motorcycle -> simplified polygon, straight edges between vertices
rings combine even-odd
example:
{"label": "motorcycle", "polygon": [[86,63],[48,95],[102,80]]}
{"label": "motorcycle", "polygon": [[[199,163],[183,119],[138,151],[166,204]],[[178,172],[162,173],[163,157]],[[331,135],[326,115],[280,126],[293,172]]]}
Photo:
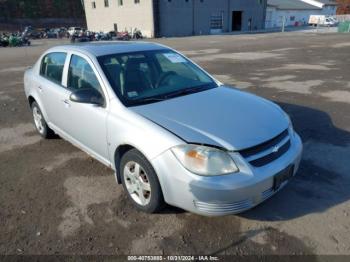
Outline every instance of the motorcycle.
{"label": "motorcycle", "polygon": [[5,34],[3,34],[0,38],[0,45],[1,47],[5,47],[9,46],[9,37]]}
{"label": "motorcycle", "polygon": [[116,36],[116,39],[119,40],[127,41],[131,39],[131,37],[128,31],[123,31],[125,32],[118,32]]}
{"label": "motorcycle", "polygon": [[111,40],[111,37],[109,33],[98,32],[96,33],[95,33],[93,38],[94,38],[95,41],[106,41]]}
{"label": "motorcycle", "polygon": [[87,42],[91,41],[90,37],[85,35],[84,33],[74,33],[71,37],[71,43],[80,42]]}
{"label": "motorcycle", "polygon": [[139,29],[135,28],[133,32],[132,38],[135,39],[143,39],[143,37],[142,33]]}
{"label": "motorcycle", "polygon": [[19,35],[14,34],[9,37],[9,46],[12,47],[19,47],[25,45],[29,46],[31,43],[27,37],[23,35],[19,36]]}

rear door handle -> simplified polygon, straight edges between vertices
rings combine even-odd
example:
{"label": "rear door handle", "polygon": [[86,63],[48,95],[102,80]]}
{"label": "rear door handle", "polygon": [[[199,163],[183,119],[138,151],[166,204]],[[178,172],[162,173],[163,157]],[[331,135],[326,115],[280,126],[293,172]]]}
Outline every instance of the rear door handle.
{"label": "rear door handle", "polygon": [[43,91],[42,87],[40,85],[38,86],[37,87],[41,93]]}

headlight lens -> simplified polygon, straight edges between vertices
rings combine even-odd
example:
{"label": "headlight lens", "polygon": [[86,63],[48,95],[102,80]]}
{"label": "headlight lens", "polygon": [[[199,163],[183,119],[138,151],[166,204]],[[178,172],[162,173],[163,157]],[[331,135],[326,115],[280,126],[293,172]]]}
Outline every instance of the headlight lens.
{"label": "headlight lens", "polygon": [[294,129],[293,124],[289,116],[288,117],[289,121],[289,125],[288,129],[289,133],[291,136],[294,135]]}
{"label": "headlight lens", "polygon": [[239,170],[235,163],[228,153],[218,149],[210,147],[197,145],[192,145],[183,145],[177,146],[171,149],[176,157],[184,167],[193,173],[204,176],[211,176],[222,175],[237,172]]}

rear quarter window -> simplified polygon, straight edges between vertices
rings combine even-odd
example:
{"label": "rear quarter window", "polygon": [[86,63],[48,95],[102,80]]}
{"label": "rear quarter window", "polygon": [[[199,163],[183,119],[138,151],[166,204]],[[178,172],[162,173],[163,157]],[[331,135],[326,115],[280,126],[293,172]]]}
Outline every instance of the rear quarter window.
{"label": "rear quarter window", "polygon": [[44,56],[41,62],[40,73],[40,75],[44,77],[53,82],[61,84],[62,80],[63,70],[66,58],[66,53],[60,52],[53,52],[55,53],[50,53]]}

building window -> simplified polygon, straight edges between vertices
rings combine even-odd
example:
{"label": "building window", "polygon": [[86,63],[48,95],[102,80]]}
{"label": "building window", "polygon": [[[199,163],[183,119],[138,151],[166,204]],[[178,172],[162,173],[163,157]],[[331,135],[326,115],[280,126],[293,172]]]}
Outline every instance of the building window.
{"label": "building window", "polygon": [[109,7],[109,0],[104,0],[104,5],[105,7]]}
{"label": "building window", "polygon": [[96,9],[96,2],[94,1],[90,4],[92,4],[92,9]]}
{"label": "building window", "polygon": [[140,0],[134,0],[135,5],[136,4],[140,4]]}
{"label": "building window", "polygon": [[118,4],[119,6],[123,6],[123,0],[118,0]]}
{"label": "building window", "polygon": [[212,16],[211,14],[210,21],[210,29],[217,30],[222,30],[223,28],[223,14],[213,14]]}

